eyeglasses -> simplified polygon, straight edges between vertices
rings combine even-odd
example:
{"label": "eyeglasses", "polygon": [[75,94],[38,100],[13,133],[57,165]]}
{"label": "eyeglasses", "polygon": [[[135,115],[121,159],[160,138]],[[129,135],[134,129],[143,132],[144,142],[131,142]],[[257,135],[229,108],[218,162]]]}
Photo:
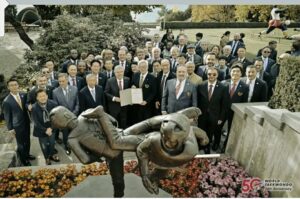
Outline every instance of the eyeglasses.
{"label": "eyeglasses", "polygon": [[50,71],[44,71],[41,73],[46,74],[50,73],[48,72]]}
{"label": "eyeglasses", "polygon": [[217,76],[217,74],[215,73],[208,73],[208,76]]}
{"label": "eyeglasses", "polygon": [[272,53],[269,51],[262,51],[265,53]]}

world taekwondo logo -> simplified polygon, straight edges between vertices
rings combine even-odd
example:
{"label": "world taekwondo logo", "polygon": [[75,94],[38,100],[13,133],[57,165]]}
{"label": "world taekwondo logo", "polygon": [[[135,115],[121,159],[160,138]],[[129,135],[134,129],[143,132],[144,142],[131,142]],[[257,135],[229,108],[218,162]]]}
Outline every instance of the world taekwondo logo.
{"label": "world taekwondo logo", "polygon": [[280,180],[276,179],[271,179],[261,180],[258,178],[247,178],[242,181],[242,192],[245,193],[246,193],[257,190],[263,187],[267,189],[267,190],[271,192],[278,191],[292,191],[293,189],[293,183],[289,182],[284,182]]}

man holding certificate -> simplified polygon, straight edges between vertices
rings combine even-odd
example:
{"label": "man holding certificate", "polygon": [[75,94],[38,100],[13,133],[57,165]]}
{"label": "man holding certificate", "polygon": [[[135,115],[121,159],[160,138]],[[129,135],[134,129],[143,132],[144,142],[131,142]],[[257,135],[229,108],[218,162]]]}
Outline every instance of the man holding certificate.
{"label": "man holding certificate", "polygon": [[153,116],[152,111],[152,109],[154,102],[157,90],[156,82],[156,78],[148,72],[148,63],[146,60],[142,60],[138,62],[138,67],[140,72],[134,74],[132,80],[132,88],[142,88],[143,100],[141,104],[137,105],[137,118],[138,122],[145,120]]}
{"label": "man holding certificate", "polygon": [[109,114],[115,118],[118,122],[120,128],[125,129],[127,126],[127,106],[121,106],[120,91],[124,90],[130,87],[130,80],[128,77],[124,77],[124,68],[119,65],[114,68],[114,72],[115,76],[110,78],[107,82],[105,90],[105,94],[107,99],[107,110]]}

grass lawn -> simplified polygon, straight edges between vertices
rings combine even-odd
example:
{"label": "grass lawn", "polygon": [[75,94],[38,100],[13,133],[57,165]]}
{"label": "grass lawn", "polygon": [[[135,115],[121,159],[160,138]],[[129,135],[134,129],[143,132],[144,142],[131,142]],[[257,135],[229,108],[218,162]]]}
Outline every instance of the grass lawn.
{"label": "grass lawn", "polygon": [[[202,32],[204,36],[203,37],[203,41],[208,41],[212,44],[219,44],[220,39],[223,33],[228,30],[231,32],[231,40],[234,33],[245,33],[244,41],[247,49],[247,56],[251,61],[256,55],[258,50],[263,47],[267,45],[269,41],[274,40],[278,42],[277,52],[278,50],[278,56],[286,51],[291,49],[291,45],[293,40],[282,39],[283,37],[281,30],[277,29],[267,35],[263,35],[261,39],[256,34],[265,29],[259,28],[255,28],[251,29],[247,28],[235,29],[227,29],[222,28],[222,29],[184,29],[185,34],[187,34],[189,41],[194,42],[195,40],[195,34],[198,32]],[[289,35],[299,34],[299,32],[294,32],[293,28],[289,28],[288,31]],[[179,34],[179,30],[172,30],[175,37]],[[166,31],[160,31],[161,37]]]}

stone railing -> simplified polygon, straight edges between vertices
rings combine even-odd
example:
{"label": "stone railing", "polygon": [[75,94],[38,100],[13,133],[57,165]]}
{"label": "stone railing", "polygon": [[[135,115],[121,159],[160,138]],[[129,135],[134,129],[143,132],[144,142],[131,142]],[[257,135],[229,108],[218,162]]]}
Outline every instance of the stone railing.
{"label": "stone railing", "polygon": [[235,112],[229,138],[226,150],[226,154],[231,156],[243,166],[250,175],[259,177],[264,180],[274,179],[283,182],[288,182],[293,184],[293,190],[291,191],[271,192],[273,197],[298,197],[300,194],[300,157],[299,153],[300,149],[300,112],[293,113],[285,109],[271,109],[267,107],[267,103],[242,103],[240,104],[233,104],[231,109]]}
{"label": "stone railing", "polygon": [[20,163],[16,152],[17,146],[15,137],[11,134],[4,131],[6,130],[2,127],[1,126],[0,133],[0,171],[4,169],[6,169],[10,167],[20,166]]}

